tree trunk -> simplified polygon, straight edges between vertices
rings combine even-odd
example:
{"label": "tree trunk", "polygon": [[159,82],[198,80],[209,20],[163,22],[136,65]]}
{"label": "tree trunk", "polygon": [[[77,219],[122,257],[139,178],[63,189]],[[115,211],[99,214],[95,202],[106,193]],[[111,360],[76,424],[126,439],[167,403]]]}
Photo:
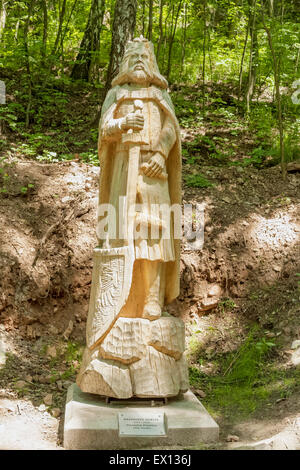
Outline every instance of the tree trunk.
{"label": "tree trunk", "polygon": [[242,89],[243,73],[243,69],[244,61],[247,45],[249,33],[250,23],[250,15],[247,24],[247,26],[245,35],[243,51],[240,65],[239,80],[239,101]]}
{"label": "tree trunk", "polygon": [[41,50],[41,55],[42,59],[41,60],[42,66],[45,66],[46,53],[47,47],[48,24],[48,15],[47,2],[46,0],[42,0],[43,20],[43,40]]}
{"label": "tree trunk", "polygon": [[99,49],[100,43],[100,38],[104,14],[105,8],[105,0],[93,0],[90,9],[88,20],[77,58],[71,73],[71,78],[78,79],[88,80],[90,75],[91,69],[93,63],[94,55]]}
{"label": "tree trunk", "polygon": [[249,62],[248,83],[246,94],[246,104],[247,114],[250,110],[250,103],[253,97],[256,80],[256,71],[258,60],[258,44],[256,22],[256,0],[249,0],[250,4],[249,21],[250,22],[249,27],[250,35],[251,39],[250,56]]}
{"label": "tree trunk", "polygon": [[65,14],[66,6],[66,0],[63,0],[62,7],[59,16],[59,25],[57,34],[54,46],[52,51],[52,55],[55,55],[58,45],[60,41],[60,37],[61,35],[64,18]]}
{"label": "tree trunk", "polygon": [[152,42],[152,37],[153,19],[153,0],[149,0],[149,15],[148,28],[148,32],[147,36],[148,40]]}
{"label": "tree trunk", "polygon": [[125,50],[126,43],[133,38],[136,20],[137,0],[116,0],[113,24],[111,48],[109,65],[107,75],[105,90],[105,96],[110,87],[112,79],[117,75]]}
{"label": "tree trunk", "polygon": [[186,40],[187,20],[187,4],[185,1],[184,6],[184,14],[182,22],[182,38],[181,57],[181,62],[180,75],[181,77],[183,72],[185,59],[186,44]]}
{"label": "tree trunk", "polygon": [[28,9],[26,22],[24,28],[24,46],[26,65],[26,71],[28,86],[28,100],[26,109],[25,122],[25,127],[28,128],[30,120],[30,113],[32,101],[32,77],[31,73],[30,60],[28,44],[28,35],[29,29],[30,19],[32,15],[35,0],[31,0],[27,7]]}
{"label": "tree trunk", "polygon": [[61,43],[63,43],[65,37],[68,30],[68,27],[72,16],[77,4],[78,0],[74,0],[74,2],[72,6],[71,11],[69,15],[68,19],[65,26],[64,31],[62,34]]}
{"label": "tree trunk", "polygon": [[205,76],[206,56],[206,38],[207,34],[206,17],[207,5],[206,0],[204,0],[204,13],[203,32],[203,54],[202,73],[202,84],[203,88],[202,93],[202,103],[203,115],[205,115],[205,81],[206,77]]}
{"label": "tree trunk", "polygon": [[2,37],[5,29],[7,13],[7,4],[8,2],[4,0],[0,0],[0,41]]}
{"label": "tree trunk", "polygon": [[262,5],[262,19],[264,28],[267,34],[268,40],[273,62],[274,77],[275,85],[275,93],[278,115],[278,125],[280,140],[280,150],[281,168],[283,180],[285,181],[287,177],[287,167],[285,159],[284,146],[284,133],[282,111],[282,106],[280,90],[280,83],[281,79],[280,74],[280,57],[277,56],[274,48],[271,30],[266,24],[263,11],[264,5]]}
{"label": "tree trunk", "polygon": [[159,5],[159,32],[160,30],[159,40],[157,46],[156,55],[157,61],[158,63],[161,45],[163,41],[164,34],[163,33],[163,21],[162,23],[163,16],[163,12],[164,0],[160,0]]}
{"label": "tree trunk", "polygon": [[144,38],[145,34],[145,0],[143,0],[142,5],[142,35]]}
{"label": "tree trunk", "polygon": [[172,24],[170,38],[169,46],[168,59],[168,63],[166,77],[168,81],[169,79],[171,69],[171,65],[172,51],[175,35],[176,32],[178,19],[182,4],[182,0],[180,0],[179,3],[175,19],[174,26],[173,25],[173,14],[172,17]]}

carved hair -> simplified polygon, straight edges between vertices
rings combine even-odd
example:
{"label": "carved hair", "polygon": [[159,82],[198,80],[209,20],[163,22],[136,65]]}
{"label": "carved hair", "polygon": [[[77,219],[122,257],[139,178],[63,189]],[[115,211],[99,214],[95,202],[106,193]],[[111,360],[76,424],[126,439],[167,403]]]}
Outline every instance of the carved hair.
{"label": "carved hair", "polygon": [[138,37],[140,38],[136,38],[131,41],[127,42],[125,51],[124,56],[120,65],[119,72],[117,76],[112,80],[112,86],[120,85],[131,82],[131,80],[129,77],[129,66],[128,64],[130,56],[135,52],[137,46],[142,44],[147,50],[149,54],[149,65],[151,74],[149,78],[151,83],[161,88],[166,89],[168,86],[166,79],[160,74],[156,60],[153,44],[146,39],[142,36]]}

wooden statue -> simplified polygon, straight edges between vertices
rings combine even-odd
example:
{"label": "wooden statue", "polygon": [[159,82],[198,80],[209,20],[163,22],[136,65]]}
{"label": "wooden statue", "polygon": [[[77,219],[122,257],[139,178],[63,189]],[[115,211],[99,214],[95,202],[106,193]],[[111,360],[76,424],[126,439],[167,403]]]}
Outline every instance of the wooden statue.
{"label": "wooden statue", "polygon": [[[164,305],[175,299],[179,293],[180,240],[174,236],[174,213],[160,209],[181,206],[181,152],[179,127],[167,88],[167,82],[159,73],[152,43],[141,37],[128,42],[119,73],[115,78],[103,104],[99,130],[100,185],[98,229],[99,246],[95,249],[90,304],[87,325],[87,345],[77,383],[82,391],[118,398],[175,396],[188,389],[187,368],[183,354],[185,346],[184,326],[181,320],[163,312]],[[105,225],[104,233],[99,229]]]}

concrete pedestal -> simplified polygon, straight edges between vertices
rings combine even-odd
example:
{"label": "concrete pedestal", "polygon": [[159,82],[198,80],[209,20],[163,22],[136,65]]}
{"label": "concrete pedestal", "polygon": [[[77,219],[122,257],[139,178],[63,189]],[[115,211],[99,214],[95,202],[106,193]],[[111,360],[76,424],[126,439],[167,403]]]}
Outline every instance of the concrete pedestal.
{"label": "concrete pedestal", "polygon": [[[103,449],[110,450],[135,449],[148,447],[187,446],[194,446],[204,443],[217,442],[219,435],[219,427],[193,393],[189,391],[177,398],[169,398],[167,404],[151,406],[151,399],[148,405],[143,401],[133,401],[127,400],[123,402],[119,400],[106,403],[105,399],[96,395],[83,393],[75,383],[68,390],[64,428],[64,448],[69,449]],[[120,435],[119,426],[119,414],[129,412],[133,415],[135,410],[140,415],[149,415],[159,412],[164,414],[165,430],[165,435],[161,436],[128,435],[124,436]]]}

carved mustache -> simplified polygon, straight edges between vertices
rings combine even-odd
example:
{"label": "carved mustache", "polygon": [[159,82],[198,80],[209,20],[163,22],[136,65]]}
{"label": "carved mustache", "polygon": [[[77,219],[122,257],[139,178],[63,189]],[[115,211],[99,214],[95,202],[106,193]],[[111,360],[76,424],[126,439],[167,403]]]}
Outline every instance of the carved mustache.
{"label": "carved mustache", "polygon": [[146,64],[143,62],[139,60],[140,61],[138,61],[134,63],[134,67],[138,66],[142,66],[143,68],[147,68]]}

